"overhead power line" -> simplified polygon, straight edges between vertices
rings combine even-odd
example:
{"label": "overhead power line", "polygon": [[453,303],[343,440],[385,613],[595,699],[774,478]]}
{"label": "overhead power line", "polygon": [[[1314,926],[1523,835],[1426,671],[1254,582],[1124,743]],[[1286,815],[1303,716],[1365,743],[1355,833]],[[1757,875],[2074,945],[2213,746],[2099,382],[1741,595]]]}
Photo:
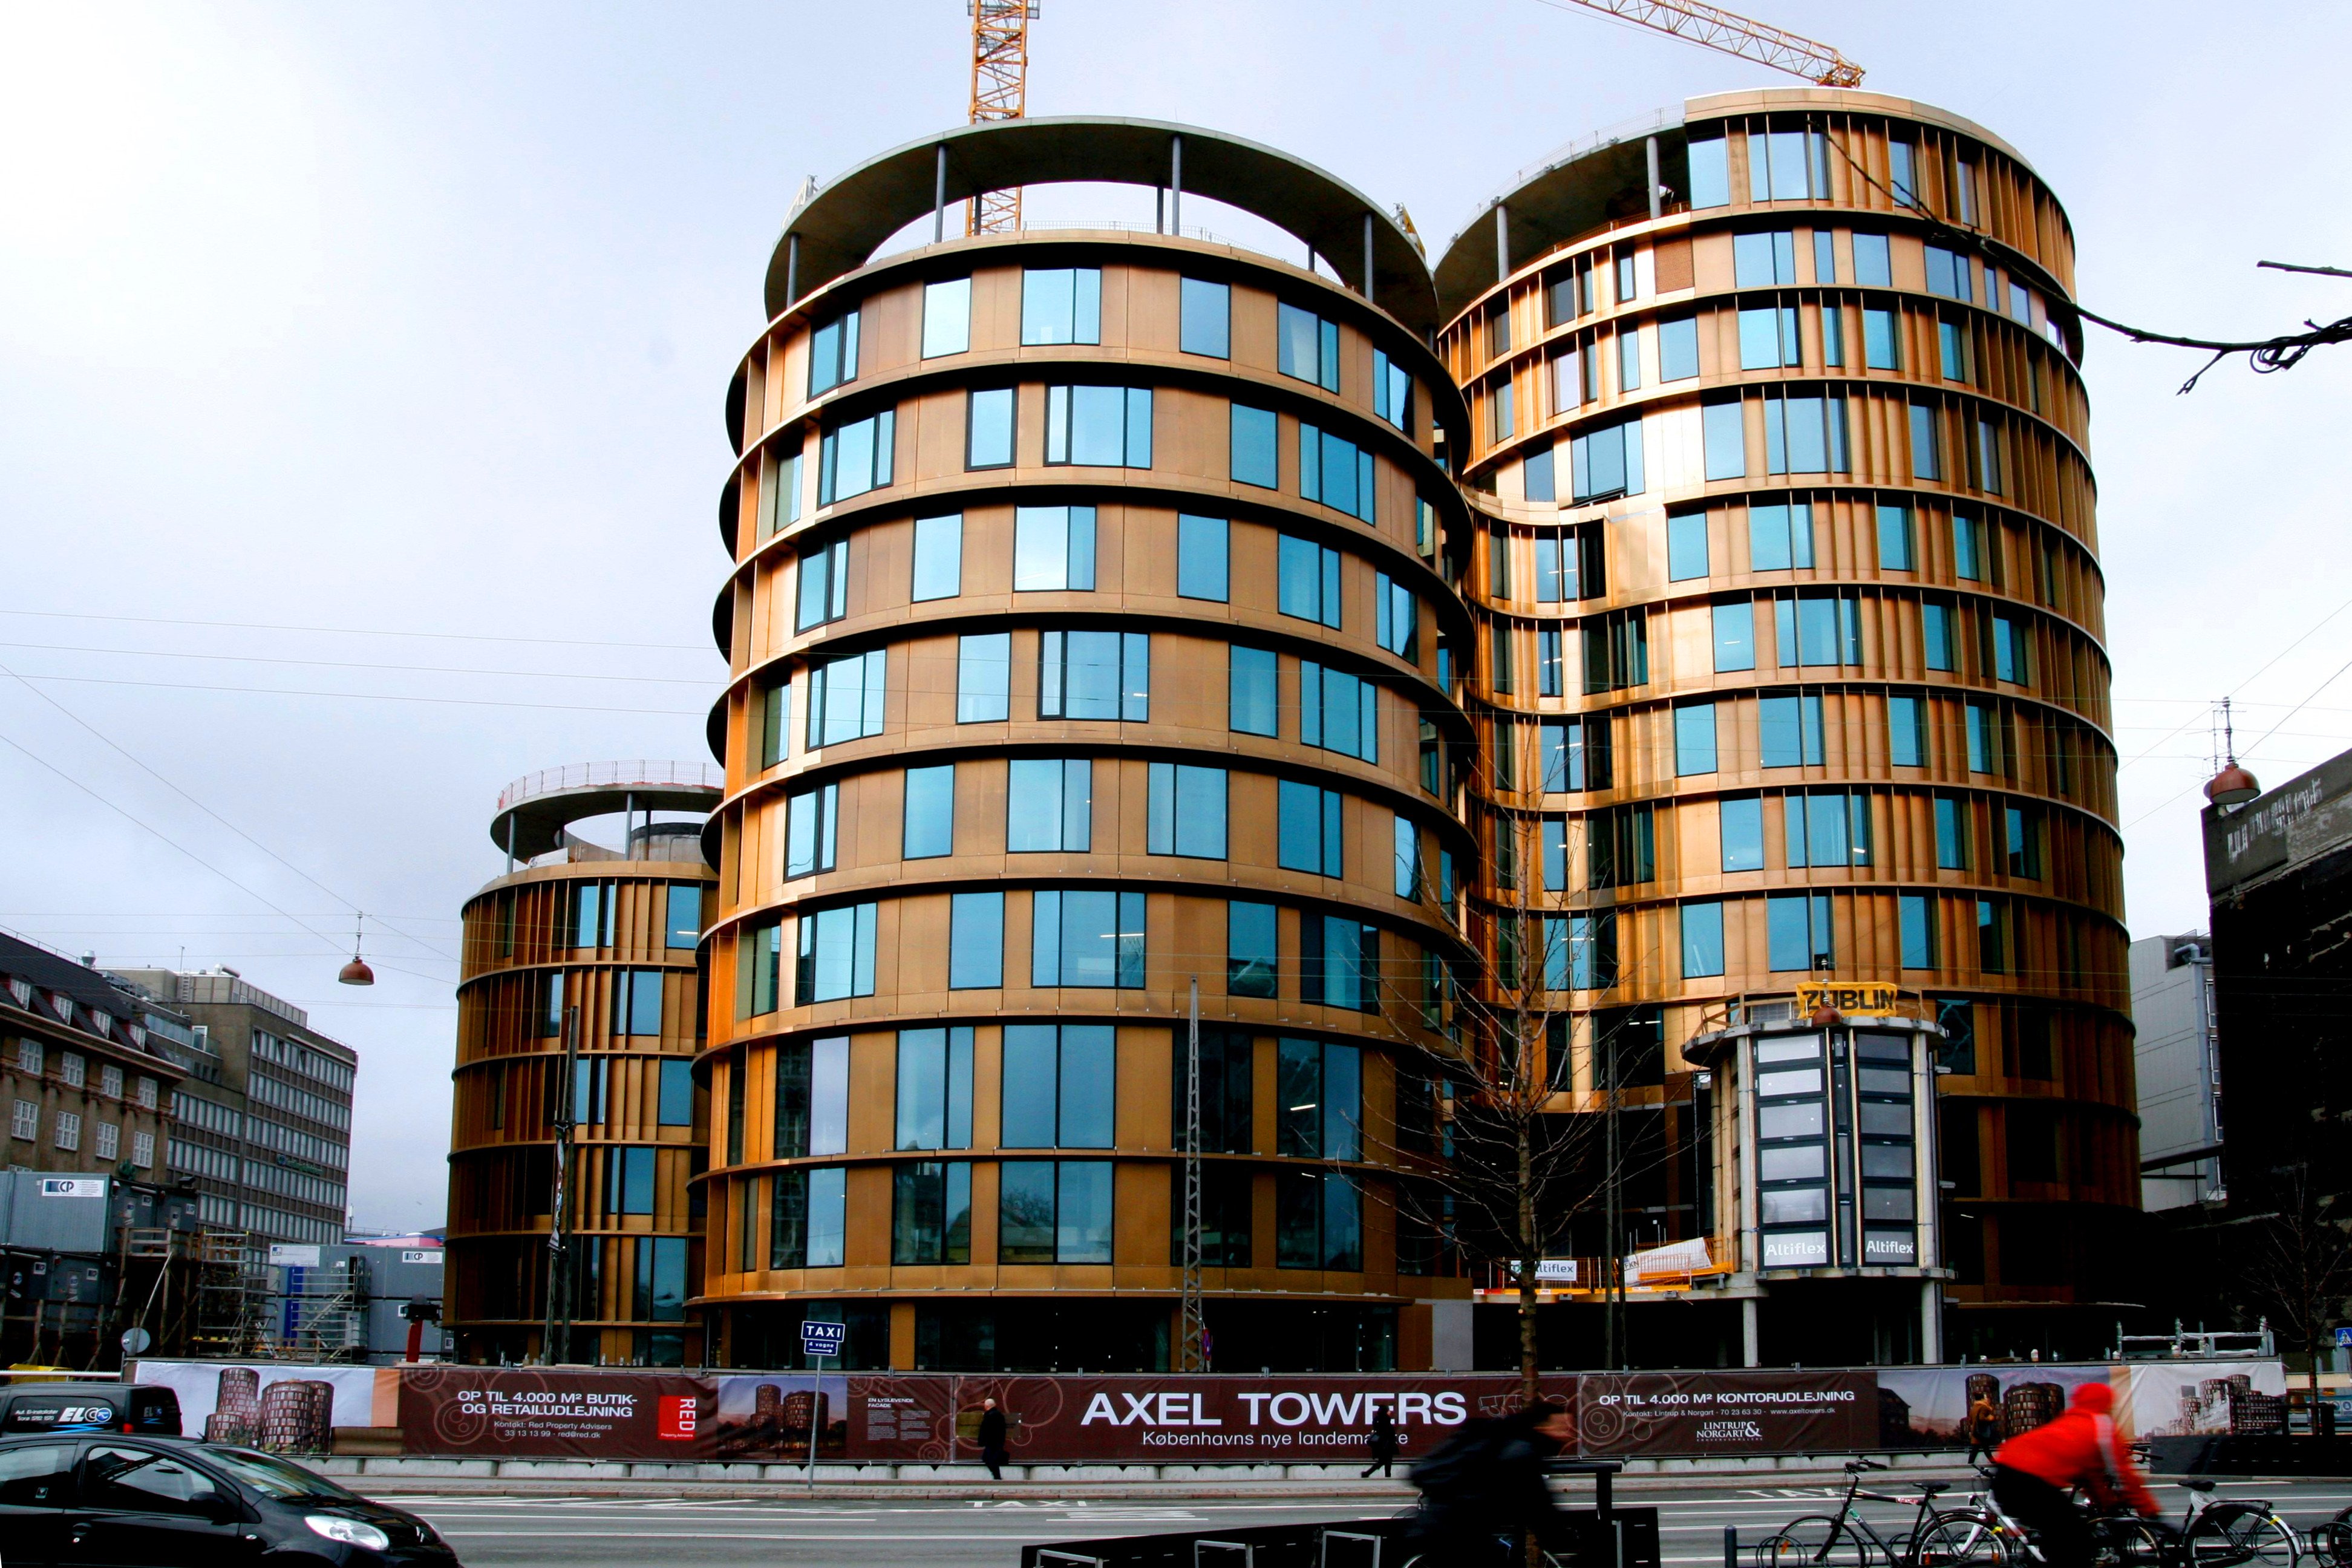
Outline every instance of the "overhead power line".
{"label": "overhead power line", "polygon": [[424,666],[366,661],[289,658],[281,657],[207,653],[0,641],[0,647],[142,658],[270,664],[299,667],[381,670],[404,673],[425,673],[541,679],[555,679],[680,685],[709,688],[716,683],[711,678],[667,678],[567,671],[492,669],[460,667]]}
{"label": "overhead power line", "polygon": [[330,635],[644,649],[673,649],[703,652],[714,651],[709,643],[670,644],[597,639],[542,637],[378,628],[317,626],[274,623],[260,623],[0,608],[0,616],[251,630]]}

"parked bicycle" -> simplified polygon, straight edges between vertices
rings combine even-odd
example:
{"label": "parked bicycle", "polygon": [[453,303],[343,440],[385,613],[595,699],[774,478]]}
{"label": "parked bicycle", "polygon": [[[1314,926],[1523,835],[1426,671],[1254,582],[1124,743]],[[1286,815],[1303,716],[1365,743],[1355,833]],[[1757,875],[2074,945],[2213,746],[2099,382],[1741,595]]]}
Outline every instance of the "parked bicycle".
{"label": "parked bicycle", "polygon": [[[2115,1568],[2294,1568],[2305,1552],[2299,1536],[2265,1500],[2214,1500],[2215,1481],[2189,1477],[2178,1482],[2193,1494],[2178,1526],[2163,1519],[2145,1519],[2126,1510],[2095,1510],[2089,1521],[2096,1563]],[[2016,1561],[2031,1568],[2044,1562],[2038,1545],[2017,1522],[1996,1510],[1994,1515]],[[2348,1509],[2332,1525],[2352,1514]]]}
{"label": "parked bicycle", "polygon": [[[1859,1459],[1845,1463],[1850,1483],[1837,1513],[1800,1517],[1766,1538],[1754,1551],[1755,1568],[1995,1568],[2010,1555],[1997,1518],[1987,1510],[1938,1510],[1936,1499],[1951,1489],[1948,1482],[1925,1481],[1915,1497],[1863,1490],[1863,1473],[1889,1468],[1881,1462]],[[1889,1541],[1860,1513],[1857,1504],[1864,1500],[1913,1505],[1916,1510],[1909,1531],[1897,1541]]]}

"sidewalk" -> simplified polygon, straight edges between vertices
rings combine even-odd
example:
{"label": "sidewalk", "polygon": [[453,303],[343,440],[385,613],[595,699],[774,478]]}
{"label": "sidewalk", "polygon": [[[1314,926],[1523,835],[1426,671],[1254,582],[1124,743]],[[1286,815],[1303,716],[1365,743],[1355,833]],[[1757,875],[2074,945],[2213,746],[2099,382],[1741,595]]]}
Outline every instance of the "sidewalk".
{"label": "sidewalk", "polygon": [[[522,1459],[333,1457],[307,1459],[309,1466],[364,1491],[425,1489],[439,1493],[557,1494],[569,1496],[660,1494],[685,1497],[797,1497],[979,1500],[1058,1499],[1108,1500],[1169,1496],[1387,1500],[1403,1507],[1414,1495],[1399,1463],[1396,1479],[1362,1479],[1361,1464],[1228,1465],[1006,1465],[1003,1482],[992,1481],[980,1464],[818,1464],[813,1491],[804,1466],[764,1463],[682,1463]],[[1615,1482],[1620,1501],[1642,1493],[1723,1487],[1727,1482],[1775,1488],[1843,1485],[1845,1455],[1745,1458],[1629,1460]],[[1899,1489],[1905,1479],[1956,1479],[1970,1474],[1948,1454],[1894,1455],[1884,1484]],[[1561,1478],[1558,1483],[1571,1496],[1590,1495],[1586,1478]]]}

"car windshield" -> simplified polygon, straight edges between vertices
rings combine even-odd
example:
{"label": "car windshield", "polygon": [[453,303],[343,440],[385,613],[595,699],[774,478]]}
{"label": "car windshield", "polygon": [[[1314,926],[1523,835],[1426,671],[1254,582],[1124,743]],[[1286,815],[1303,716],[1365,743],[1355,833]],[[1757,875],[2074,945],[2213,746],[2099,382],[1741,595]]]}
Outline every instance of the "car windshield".
{"label": "car windshield", "polygon": [[328,1479],[285,1460],[247,1449],[212,1447],[206,1450],[206,1458],[230,1473],[235,1479],[271,1499],[287,1500],[307,1497],[339,1499],[352,1499],[356,1496]]}

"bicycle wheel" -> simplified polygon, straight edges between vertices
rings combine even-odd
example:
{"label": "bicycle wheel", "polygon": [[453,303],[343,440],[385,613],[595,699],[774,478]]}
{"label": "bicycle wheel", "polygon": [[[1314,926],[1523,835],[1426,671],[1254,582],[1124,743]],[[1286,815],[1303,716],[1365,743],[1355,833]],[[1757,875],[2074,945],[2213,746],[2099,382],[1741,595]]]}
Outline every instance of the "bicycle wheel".
{"label": "bicycle wheel", "polygon": [[1754,1550],[1754,1568],[1870,1568],[1870,1552],[1859,1535],[1840,1521],[1827,1516],[1806,1516],[1790,1522],[1766,1538]]}
{"label": "bicycle wheel", "polygon": [[2326,1568],[2352,1568],[2352,1508],[2340,1511],[2328,1521],[2313,1528],[2309,1538],[2309,1552]]}
{"label": "bicycle wheel", "polygon": [[2294,1531],[2274,1514],[2245,1504],[2223,1503],[2209,1509],[2198,1518],[2186,1538],[2187,1560],[2192,1568],[2293,1568],[2302,1551]]}
{"label": "bicycle wheel", "polygon": [[2179,1554],[2168,1544],[2168,1531],[2161,1531],[2144,1520],[2126,1516],[2106,1518],[2094,1521],[2095,1563],[2101,1568],[2178,1568]]}
{"label": "bicycle wheel", "polygon": [[1954,1511],[1932,1515],[1904,1561],[1908,1568],[1999,1568],[2011,1560],[2011,1543],[1992,1515]]}

